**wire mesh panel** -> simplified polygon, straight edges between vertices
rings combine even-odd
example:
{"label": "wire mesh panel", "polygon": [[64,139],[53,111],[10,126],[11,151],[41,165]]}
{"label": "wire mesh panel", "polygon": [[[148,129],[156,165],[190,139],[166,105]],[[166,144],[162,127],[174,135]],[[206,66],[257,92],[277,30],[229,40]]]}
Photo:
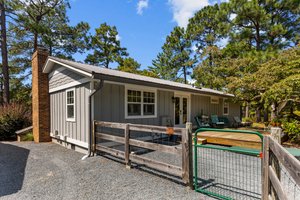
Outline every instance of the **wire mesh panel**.
{"label": "wire mesh panel", "polygon": [[[276,157],[273,153],[274,152],[270,151],[270,161],[271,165],[275,171],[278,179],[279,179],[280,182],[283,190],[287,196],[288,199],[291,200],[299,200],[300,198],[300,187],[293,178],[284,166]],[[279,199],[276,193],[273,189],[271,183],[271,195],[275,197],[275,199]]]}
{"label": "wire mesh panel", "polygon": [[199,145],[197,149],[197,183],[199,191],[226,199],[261,199],[261,160],[256,154],[252,155],[228,151],[214,146],[206,145]]}
{"label": "wire mesh panel", "polygon": [[195,190],[202,193],[222,199],[261,199],[261,193],[262,162],[260,150],[234,147],[236,148],[217,145],[197,144],[198,138],[198,133],[210,131],[217,132],[243,133],[257,135],[262,141],[263,137],[259,132],[222,129],[201,128],[196,131],[194,139],[194,180]]}

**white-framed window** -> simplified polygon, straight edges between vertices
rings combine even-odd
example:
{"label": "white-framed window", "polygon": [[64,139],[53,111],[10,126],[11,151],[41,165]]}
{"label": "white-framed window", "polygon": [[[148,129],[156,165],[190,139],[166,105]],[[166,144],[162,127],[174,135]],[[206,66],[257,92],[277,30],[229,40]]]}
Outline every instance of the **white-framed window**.
{"label": "white-framed window", "polygon": [[126,88],[125,91],[125,118],[129,119],[132,118],[152,118],[156,117],[156,111],[157,107],[156,98],[156,90],[148,89],[142,88],[144,89],[130,88]]}
{"label": "white-framed window", "polygon": [[66,90],[66,120],[69,121],[73,121],[74,123],[75,119],[75,88],[71,88],[73,89]]}
{"label": "white-framed window", "polygon": [[229,101],[228,103],[226,99],[224,99],[223,104],[223,115],[229,115]]}
{"label": "white-framed window", "polygon": [[211,103],[212,104],[219,104],[219,97],[210,96],[212,97],[210,97]]}

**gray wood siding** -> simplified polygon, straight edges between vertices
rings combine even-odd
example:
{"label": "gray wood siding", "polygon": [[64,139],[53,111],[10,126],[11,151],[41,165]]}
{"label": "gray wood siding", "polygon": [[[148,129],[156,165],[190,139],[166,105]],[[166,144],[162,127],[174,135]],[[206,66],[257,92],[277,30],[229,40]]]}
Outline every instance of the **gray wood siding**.
{"label": "gray wood siding", "polygon": [[[77,81],[85,77],[81,75],[68,69],[65,69],[57,73],[52,76],[49,77],[49,89],[52,89],[57,87],[60,86],[70,83],[74,81]],[[54,70],[59,68],[61,66],[57,65],[56,65],[54,69]]]}
{"label": "gray wood siding", "polygon": [[[213,114],[215,114],[219,116],[222,116],[223,114],[223,98],[220,97],[219,100],[219,104],[211,104],[209,96],[192,95],[191,98],[191,120],[193,124],[196,124],[194,117],[200,115],[202,110],[202,113],[209,116]],[[237,103],[230,102],[229,105],[229,115],[227,116],[230,121],[232,121],[234,116],[239,116],[240,118],[240,105]]]}
{"label": "gray wood siding", "polygon": [[229,115],[232,119],[234,116],[242,117],[240,116],[241,114],[240,109],[242,108],[239,106],[242,106],[238,103],[230,102],[229,105]]}
{"label": "gray wood siding", "polygon": [[58,131],[58,135],[68,136],[69,137],[83,142],[87,142],[88,130],[88,103],[89,87],[89,83],[87,83],[76,87],[75,96],[75,122],[70,122],[66,120],[66,94],[65,90],[60,91],[50,94],[50,106],[51,124],[50,129],[51,133],[55,134],[55,131]]}
{"label": "gray wood siding", "polygon": [[161,118],[166,116],[170,117],[173,122],[174,115],[174,105],[172,102],[172,97],[174,94],[173,92],[157,90],[157,118],[147,118],[129,119],[125,119],[125,86],[123,85],[105,83],[103,87],[100,91],[96,93],[94,103],[95,107],[94,108],[95,112],[94,116],[96,120],[109,121],[113,122],[128,123],[140,124],[153,125],[161,125]]}

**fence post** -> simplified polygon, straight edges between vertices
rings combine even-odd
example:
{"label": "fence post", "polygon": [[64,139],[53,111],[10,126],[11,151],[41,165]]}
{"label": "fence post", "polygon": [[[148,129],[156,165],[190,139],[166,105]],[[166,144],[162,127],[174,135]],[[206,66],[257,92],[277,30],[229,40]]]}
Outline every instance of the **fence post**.
{"label": "fence post", "polygon": [[130,152],[130,147],[129,143],[130,135],[129,124],[125,124],[124,128],[125,138],[125,164],[127,169],[130,169],[131,167],[131,163],[129,158]]}
{"label": "fence post", "polygon": [[193,174],[192,155],[192,123],[188,122],[187,124],[186,122],[186,128],[184,129],[182,129],[182,172],[183,172],[182,176],[184,183],[192,189],[193,189]]}
{"label": "fence post", "polygon": [[262,199],[264,200],[268,200],[269,198],[270,191],[268,190],[270,189],[269,182],[269,162],[270,164],[269,157],[269,138],[268,136],[264,136],[263,143],[263,150],[262,175]]}

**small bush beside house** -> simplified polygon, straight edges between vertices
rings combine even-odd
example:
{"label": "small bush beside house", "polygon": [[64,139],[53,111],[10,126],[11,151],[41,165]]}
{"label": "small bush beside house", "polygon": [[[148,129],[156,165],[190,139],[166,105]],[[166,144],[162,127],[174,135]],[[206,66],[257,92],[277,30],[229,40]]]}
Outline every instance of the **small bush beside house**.
{"label": "small bush beside house", "polygon": [[16,138],[15,132],[21,129],[31,125],[31,108],[21,103],[13,103],[1,106],[0,107],[0,140],[15,140]]}
{"label": "small bush beside house", "polygon": [[300,139],[300,122],[296,120],[295,120],[288,122],[284,122],[283,124],[283,128],[284,132],[288,135],[288,137],[291,142],[295,142],[299,143]]}

